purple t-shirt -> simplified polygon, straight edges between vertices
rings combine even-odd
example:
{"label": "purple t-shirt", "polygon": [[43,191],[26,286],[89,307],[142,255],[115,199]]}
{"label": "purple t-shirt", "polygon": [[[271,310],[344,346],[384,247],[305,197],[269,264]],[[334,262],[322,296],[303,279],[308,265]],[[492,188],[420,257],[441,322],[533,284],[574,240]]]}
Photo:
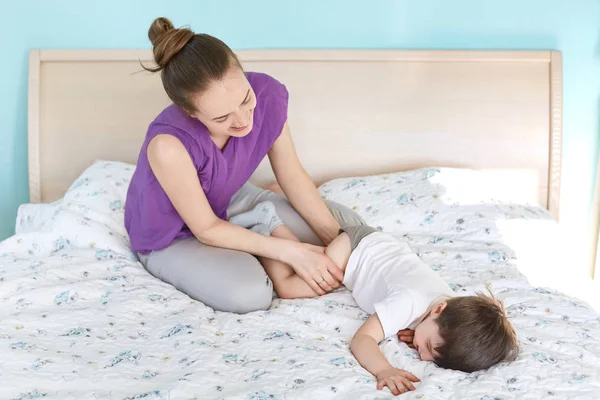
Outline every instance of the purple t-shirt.
{"label": "purple t-shirt", "polygon": [[176,106],[171,105],[164,109],[149,126],[128,191],[125,207],[125,226],[129,234],[132,250],[141,253],[147,253],[167,247],[176,239],[192,237],[193,235],[174,207],[151,170],[146,152],[149,143],[157,134],[170,134],[179,139],[187,150],[196,168],[201,185],[214,212],[220,219],[227,219],[227,208],[233,195],[247,182],[279,136],[287,119],[288,95],[286,87],[275,79],[265,74],[248,72],[246,75],[256,95],[257,103],[254,112],[253,127],[250,133],[243,138],[231,137],[223,150],[219,149],[212,140],[206,127],[198,120],[189,116]]}

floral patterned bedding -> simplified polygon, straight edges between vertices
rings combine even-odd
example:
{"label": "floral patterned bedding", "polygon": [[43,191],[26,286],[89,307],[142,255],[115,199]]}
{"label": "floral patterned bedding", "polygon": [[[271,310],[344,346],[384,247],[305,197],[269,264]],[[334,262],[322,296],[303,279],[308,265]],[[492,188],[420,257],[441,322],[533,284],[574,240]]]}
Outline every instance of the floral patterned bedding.
{"label": "floral patterned bedding", "polygon": [[[356,305],[345,288],[320,298],[293,301],[274,299],[271,310],[243,315],[217,313],[148,275],[130,250],[122,221],[124,198],[133,166],[114,162],[98,162],[83,173],[61,200],[45,206],[22,205],[17,222],[17,235],[0,243],[0,399],[211,399],[278,400],[289,399],[393,399],[389,390],[377,391],[373,377],[358,364],[349,351],[349,339],[367,316]],[[323,196],[354,208],[372,225],[408,240],[413,249],[461,295],[488,287],[503,301],[521,342],[521,354],[516,362],[471,374],[439,369],[434,364],[419,361],[415,352],[391,337],[380,344],[393,365],[409,370],[422,379],[416,391],[402,396],[407,399],[600,399],[600,316],[583,302],[549,287],[533,287],[525,276],[547,274],[538,267],[557,260],[556,226],[544,209],[512,199],[500,199],[502,191],[488,190],[486,176],[472,171],[430,168],[395,174],[332,181],[319,188]],[[471,191],[456,190],[456,181],[470,182]]]}

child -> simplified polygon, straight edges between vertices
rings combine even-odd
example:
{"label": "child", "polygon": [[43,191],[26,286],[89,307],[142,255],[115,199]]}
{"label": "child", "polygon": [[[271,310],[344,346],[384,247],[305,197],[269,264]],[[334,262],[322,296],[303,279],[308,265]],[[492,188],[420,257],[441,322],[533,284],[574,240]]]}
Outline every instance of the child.
{"label": "child", "polygon": [[[406,371],[393,367],[386,359],[378,345],[383,339],[398,333],[398,338],[417,350],[422,361],[433,361],[440,367],[470,372],[488,368],[500,362],[514,360],[518,352],[518,344],[514,330],[507,318],[501,303],[494,298],[483,295],[456,297],[448,285],[417,256],[406,243],[366,225],[344,227],[324,251],[344,272],[343,284],[350,290],[359,307],[372,314],[353,336],[350,347],[358,362],[376,377],[378,390],[388,385],[394,396],[415,389],[412,382],[419,382],[418,378]],[[259,233],[295,240],[294,236],[278,217],[271,202],[262,202],[250,211],[230,218],[231,222]],[[307,283],[297,275],[291,267],[280,264],[274,265],[264,258],[262,262],[279,297],[286,298],[314,297],[318,296]]]}

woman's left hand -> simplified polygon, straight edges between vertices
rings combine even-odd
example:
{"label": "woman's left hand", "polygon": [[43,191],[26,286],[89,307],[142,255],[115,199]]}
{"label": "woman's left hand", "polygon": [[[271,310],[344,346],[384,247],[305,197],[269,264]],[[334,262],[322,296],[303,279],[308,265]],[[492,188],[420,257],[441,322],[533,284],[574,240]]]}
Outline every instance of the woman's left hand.
{"label": "woman's left hand", "polygon": [[319,246],[294,242],[290,242],[291,246],[280,261],[284,262],[292,267],[297,275],[307,283],[315,293],[322,295],[333,290],[339,286],[343,280],[344,274],[342,270],[329,258]]}
{"label": "woman's left hand", "polygon": [[[340,280],[339,281],[337,276],[335,276],[334,271],[328,271],[337,279],[331,280],[333,281],[328,281],[329,284],[332,289],[336,289],[342,285],[341,280],[342,282],[344,276],[340,269],[341,274],[341,278],[339,278]],[[322,246],[318,246],[310,244],[305,244],[303,245],[309,248],[309,250],[310,250],[316,253],[325,255],[326,253],[326,247]]]}

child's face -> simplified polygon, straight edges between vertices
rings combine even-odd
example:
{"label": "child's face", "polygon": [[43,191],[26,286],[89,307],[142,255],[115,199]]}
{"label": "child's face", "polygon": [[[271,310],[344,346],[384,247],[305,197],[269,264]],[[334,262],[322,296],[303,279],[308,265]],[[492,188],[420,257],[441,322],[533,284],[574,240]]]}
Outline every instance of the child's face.
{"label": "child's face", "polygon": [[439,334],[439,328],[437,322],[435,321],[447,304],[444,302],[437,305],[430,313],[416,328],[414,333],[413,344],[418,352],[421,360],[426,361],[433,361],[436,354],[434,349],[443,344],[443,341]]}

